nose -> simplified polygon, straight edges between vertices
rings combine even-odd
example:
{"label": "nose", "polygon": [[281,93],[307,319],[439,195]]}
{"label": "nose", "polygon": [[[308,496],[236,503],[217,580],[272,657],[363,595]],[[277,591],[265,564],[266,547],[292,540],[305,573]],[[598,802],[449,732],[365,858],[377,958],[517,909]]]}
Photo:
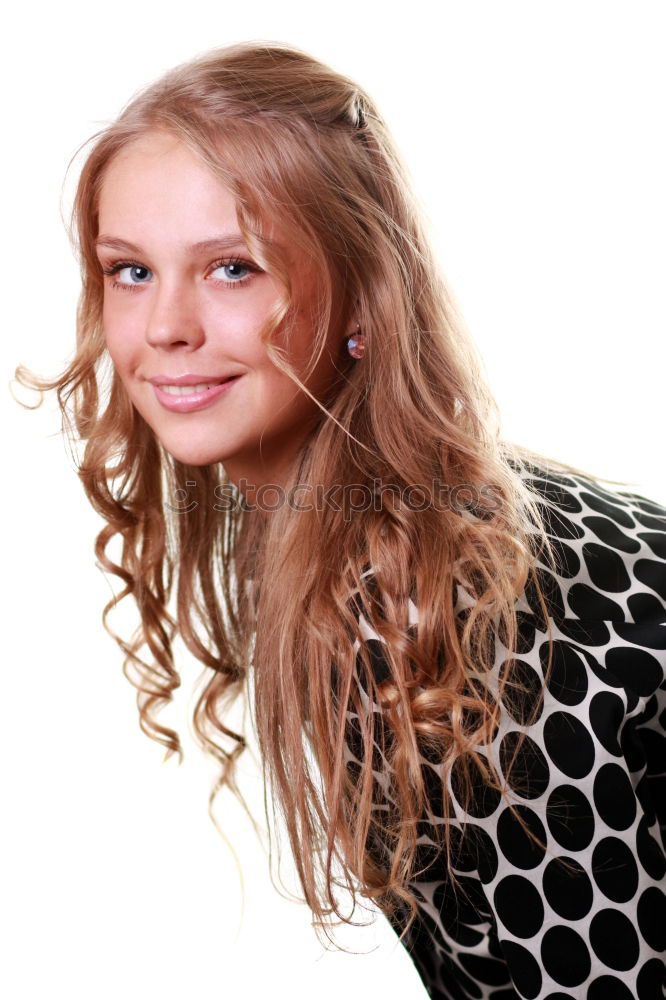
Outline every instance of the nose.
{"label": "nose", "polygon": [[146,323],[145,334],[146,341],[153,347],[166,349],[177,348],[196,349],[204,341],[204,332],[198,311],[195,291],[183,280],[174,279],[167,281],[163,280],[154,287]]}

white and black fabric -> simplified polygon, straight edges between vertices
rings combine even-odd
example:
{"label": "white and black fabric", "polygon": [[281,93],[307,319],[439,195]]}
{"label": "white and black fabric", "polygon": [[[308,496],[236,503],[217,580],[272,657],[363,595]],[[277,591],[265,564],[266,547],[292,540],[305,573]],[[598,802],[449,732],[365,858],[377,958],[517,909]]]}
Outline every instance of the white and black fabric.
{"label": "white and black fabric", "polygon": [[[420,849],[431,865],[412,885],[419,904],[418,917],[404,941],[432,1000],[567,1000],[664,1000],[666,931],[666,681],[666,509],[638,495],[605,488],[579,475],[547,472],[530,465],[521,474],[539,498],[557,557],[556,569],[544,560],[539,563],[553,634],[553,668],[538,718],[527,725],[543,680],[548,651],[546,623],[529,586],[518,601],[519,647],[511,652],[497,639],[494,672],[513,670],[525,693],[505,695],[501,724],[488,754],[498,773],[512,756],[519,732],[527,733],[509,794],[523,822],[544,847],[531,840],[500,794],[487,789],[476,796],[464,815],[456,796],[456,766],[447,784],[457,819],[453,819],[454,867],[464,894],[452,896],[441,854],[435,851],[432,830],[442,793],[437,763],[421,757],[427,787],[432,787],[431,816],[421,826]],[[378,782],[377,809],[390,788],[389,765],[377,746],[373,768]],[[357,719],[349,713],[348,768],[361,768]],[[361,615],[363,635],[377,669],[381,670],[382,641]],[[457,611],[463,612],[469,597],[459,585]],[[415,605],[411,605],[412,623],[418,628]]]}

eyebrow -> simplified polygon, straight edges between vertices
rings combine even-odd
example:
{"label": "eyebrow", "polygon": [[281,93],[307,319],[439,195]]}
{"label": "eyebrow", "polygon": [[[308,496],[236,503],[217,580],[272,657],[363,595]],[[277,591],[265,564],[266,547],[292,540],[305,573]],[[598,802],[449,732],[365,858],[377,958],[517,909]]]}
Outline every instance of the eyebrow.
{"label": "eyebrow", "polygon": [[[244,237],[239,233],[227,233],[217,235],[206,240],[200,241],[185,248],[187,253],[192,256],[216,250],[226,250],[240,246],[245,246]],[[123,252],[129,252],[139,255],[145,252],[140,247],[126,240],[102,233],[95,241],[95,248],[102,247]]]}

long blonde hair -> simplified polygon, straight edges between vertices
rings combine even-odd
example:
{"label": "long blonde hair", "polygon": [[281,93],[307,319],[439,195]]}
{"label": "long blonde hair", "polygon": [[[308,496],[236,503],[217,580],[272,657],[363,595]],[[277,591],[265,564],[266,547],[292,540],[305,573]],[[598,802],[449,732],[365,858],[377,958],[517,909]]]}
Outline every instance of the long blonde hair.
{"label": "long blonde hair", "polygon": [[[75,360],[59,378],[47,382],[22,371],[22,381],[55,391],[81,442],[80,476],[90,501],[107,523],[95,542],[98,560],[122,581],[121,595],[104,609],[104,622],[118,599],[133,597],[142,625],[130,639],[117,638],[125,654],[125,672],[137,690],[140,725],[150,738],[181,754],[179,735],[156,718],[180,682],[172,650],[177,633],[205,668],[205,683],[194,712],[194,734],[221,766],[210,801],[224,784],[237,791],[233,768],[246,740],[224,723],[228,708],[253,674],[254,714],[267,784],[286,822],[303,893],[320,927],[338,910],[336,885],[373,898],[388,911],[404,904],[414,913],[410,882],[418,872],[417,827],[430,805],[422,763],[436,760],[445,791],[454,760],[458,762],[456,796],[464,807],[478,782],[502,784],[485,753],[498,721],[501,694],[487,683],[497,631],[511,650],[517,636],[515,600],[531,577],[546,613],[534,568],[536,553],[549,549],[537,506],[519,474],[530,454],[500,439],[498,414],[460,316],[435,263],[401,162],[375,104],[357,85],[301,52],[283,45],[245,44],[216,50],[176,68],[132,99],[116,120],[94,137],[77,187],[73,216],[82,272]],[[283,283],[283,302],[264,332],[270,358],[305,390],[273,336],[287,332],[295,311],[286,264],[265,235],[271,220],[313,261],[319,275],[320,297],[312,334],[313,368],[323,348],[335,308],[358,319],[367,345],[362,361],[346,361],[331,397],[316,401],[321,412],[283,488],[306,488],[334,502],[281,505],[267,517],[254,516],[220,465],[193,469],[168,456],[133,406],[107,361],[102,324],[103,280],[94,247],[99,193],[109,162],[129,143],[152,129],[170,132],[204,161],[235,196],[240,228],[259,265]],[[407,490],[437,483],[468,498],[467,503],[406,503]],[[389,807],[378,811],[373,759],[381,753],[390,766]],[[196,480],[203,502],[178,511],[172,500],[189,480]],[[381,670],[368,653],[367,625],[384,643]],[[461,579],[471,600],[464,614],[455,605]],[[346,744],[353,730],[359,762],[350,767]],[[449,846],[449,823],[438,824],[445,852]],[[441,796],[445,817],[452,811],[446,791]],[[410,600],[417,607],[418,629],[410,619]],[[110,543],[120,540],[121,553],[112,559]],[[352,489],[367,502],[354,504]]]}

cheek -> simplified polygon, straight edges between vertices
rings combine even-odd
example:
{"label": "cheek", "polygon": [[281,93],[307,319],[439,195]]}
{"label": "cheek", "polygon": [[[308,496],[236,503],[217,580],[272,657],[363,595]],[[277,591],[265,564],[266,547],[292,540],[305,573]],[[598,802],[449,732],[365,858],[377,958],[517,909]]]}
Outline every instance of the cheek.
{"label": "cheek", "polygon": [[262,331],[275,306],[274,296],[239,289],[218,292],[200,300],[199,320],[206,334],[206,342],[209,349],[241,355],[255,366],[263,364],[267,360],[266,349],[261,339]]}
{"label": "cheek", "polygon": [[112,326],[104,324],[104,333],[106,348],[108,354],[115,368],[121,376],[124,374],[125,363],[126,345],[123,344],[123,339],[117,336]]}
{"label": "cheek", "polygon": [[138,331],[134,329],[131,321],[118,315],[118,310],[110,308],[105,302],[102,312],[102,328],[107,351],[117,369],[125,368],[130,362],[137,349],[139,341],[138,336]]}
{"label": "cheek", "polygon": [[[309,420],[319,409],[306,393],[287,376],[272,366],[270,372],[267,371],[262,381],[261,394],[261,410],[263,415],[262,419],[270,426],[277,430],[293,427]],[[313,387],[309,386],[311,392]]]}

